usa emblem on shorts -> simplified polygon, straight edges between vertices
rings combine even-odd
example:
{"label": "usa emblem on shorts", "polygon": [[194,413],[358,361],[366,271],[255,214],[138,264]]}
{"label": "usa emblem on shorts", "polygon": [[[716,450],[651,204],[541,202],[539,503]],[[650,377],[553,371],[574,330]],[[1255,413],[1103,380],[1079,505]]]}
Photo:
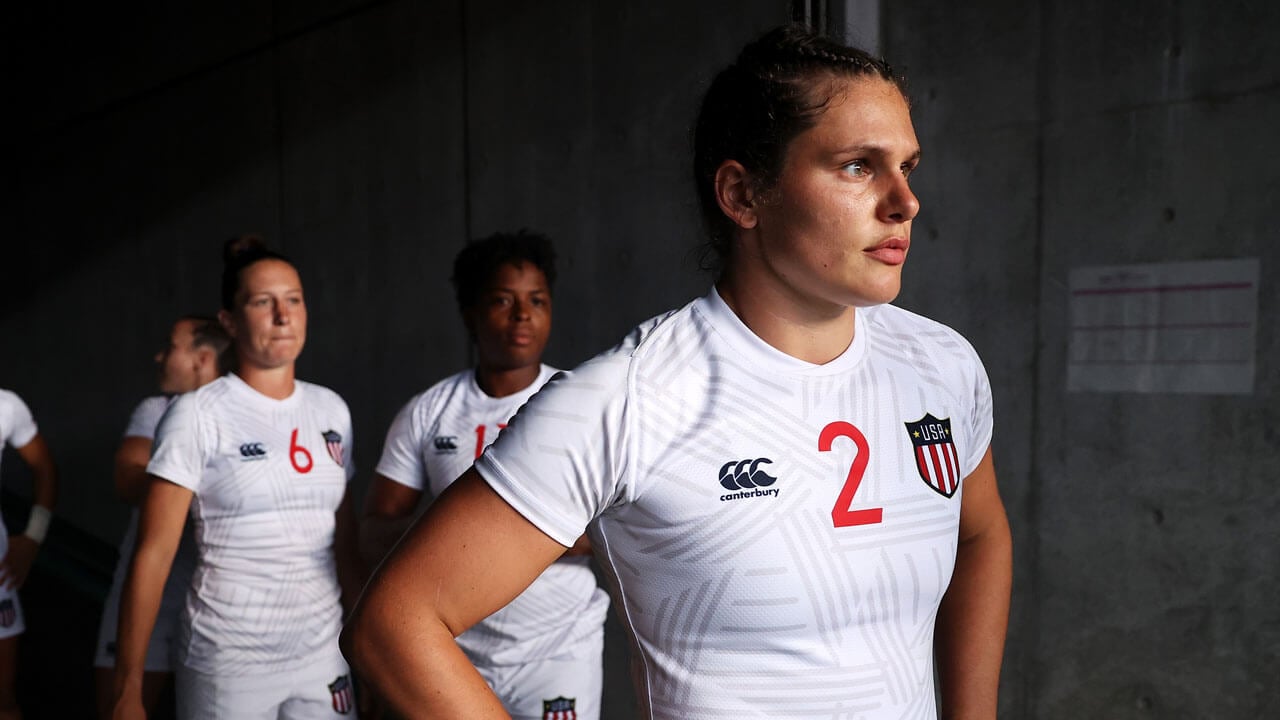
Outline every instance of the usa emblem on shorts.
{"label": "usa emblem on shorts", "polygon": [[543,720],[576,720],[576,699],[561,696],[550,700],[543,700],[543,706],[544,710],[543,715]]}
{"label": "usa emblem on shorts", "polygon": [[12,599],[6,599],[0,602],[0,627],[9,628],[16,622],[17,616],[16,610]]}
{"label": "usa emblem on shorts", "polygon": [[953,439],[949,418],[938,419],[931,414],[927,414],[918,421],[905,423],[907,431],[913,445],[917,468],[921,477],[927,485],[940,494],[948,498],[952,497],[958,488],[961,479],[957,452]]}
{"label": "usa emblem on shorts", "polygon": [[354,707],[353,694],[350,679],[348,675],[343,675],[336,678],[334,682],[327,686],[330,691],[332,696],[332,706],[335,711],[340,714],[349,714]]}
{"label": "usa emblem on shorts", "polygon": [[342,436],[333,430],[323,432],[323,436],[327,450],[330,456],[340,467],[344,465],[343,457]]}

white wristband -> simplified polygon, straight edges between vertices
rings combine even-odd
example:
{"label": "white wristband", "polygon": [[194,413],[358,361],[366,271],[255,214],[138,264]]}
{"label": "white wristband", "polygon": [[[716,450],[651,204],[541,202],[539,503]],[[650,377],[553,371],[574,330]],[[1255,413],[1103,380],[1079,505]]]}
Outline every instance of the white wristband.
{"label": "white wristband", "polygon": [[33,504],[31,508],[28,524],[23,534],[38,543],[42,543],[46,537],[51,518],[51,513],[49,509],[43,506]]}

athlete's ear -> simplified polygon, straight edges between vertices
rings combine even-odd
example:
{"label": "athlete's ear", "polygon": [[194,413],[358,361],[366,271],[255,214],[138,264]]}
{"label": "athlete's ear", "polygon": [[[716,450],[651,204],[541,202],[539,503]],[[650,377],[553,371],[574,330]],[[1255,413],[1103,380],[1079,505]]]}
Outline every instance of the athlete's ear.
{"label": "athlete's ear", "polygon": [[716,171],[714,187],[716,199],[723,213],[742,229],[749,229],[755,227],[758,221],[756,210],[757,196],[754,177],[736,160],[725,160]]}
{"label": "athlete's ear", "polygon": [[217,314],[218,321],[229,337],[236,338],[235,324],[231,313],[224,309],[220,309]]}
{"label": "athlete's ear", "polygon": [[[203,378],[205,374],[212,370],[216,370],[216,362],[215,351],[210,347],[205,344],[196,348],[196,352],[194,353],[193,368],[197,376]],[[217,376],[215,371],[212,376]]]}

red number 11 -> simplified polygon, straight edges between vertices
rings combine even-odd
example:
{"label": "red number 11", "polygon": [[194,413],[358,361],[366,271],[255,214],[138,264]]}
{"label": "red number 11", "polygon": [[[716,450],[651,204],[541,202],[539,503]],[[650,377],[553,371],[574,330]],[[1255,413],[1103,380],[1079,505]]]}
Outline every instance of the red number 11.
{"label": "red number 11", "polygon": [[849,470],[846,480],[831,512],[834,527],[846,527],[882,523],[883,508],[850,509],[855,495],[868,465],[869,455],[869,445],[861,431],[848,422],[837,421],[829,424],[821,431],[818,443],[819,452],[829,452],[836,437],[849,437],[856,445],[857,453]]}

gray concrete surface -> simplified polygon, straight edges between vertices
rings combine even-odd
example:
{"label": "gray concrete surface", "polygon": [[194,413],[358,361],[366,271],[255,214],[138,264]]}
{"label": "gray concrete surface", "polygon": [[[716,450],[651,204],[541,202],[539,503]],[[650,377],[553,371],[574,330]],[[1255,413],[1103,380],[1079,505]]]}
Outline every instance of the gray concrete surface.
{"label": "gray concrete surface", "polygon": [[[746,39],[789,16],[782,0],[704,3],[297,1],[200,3],[184,10],[25,7],[3,31],[13,103],[6,119],[3,208],[9,221],[0,268],[0,386],[18,390],[32,406],[65,471],[60,517],[112,543],[127,517],[109,488],[110,457],[132,405],[152,388],[151,358],[174,314],[216,307],[220,243],[234,232],[260,231],[297,259],[307,287],[311,326],[300,375],[341,391],[353,408],[362,489],[392,415],[411,394],[469,361],[447,280],[451,258],[467,236],[527,225],[557,238],[563,262],[550,361],[570,366],[615,341],[631,324],[702,292],[710,279],[696,270],[700,230],[688,175],[688,129],[701,88]],[[1266,2],[983,2],[952,5],[906,0],[847,14],[878,17],[881,49],[908,78],[925,161],[914,182],[923,204],[900,304],[953,325],[971,339],[987,363],[996,398],[995,458],[1016,541],[1014,603],[1001,700],[1001,718],[1246,718],[1280,716],[1280,591],[1277,523],[1280,471],[1276,318],[1280,297],[1268,280],[1279,255],[1267,220],[1280,195],[1280,61],[1272,39],[1280,30],[1280,7]],[[1079,266],[1239,257],[1262,259],[1256,391],[1247,397],[1065,392],[1069,270]],[[606,717],[624,717],[632,703],[617,626],[611,628]],[[5,459],[5,485],[22,492],[23,478],[11,453]]]}

